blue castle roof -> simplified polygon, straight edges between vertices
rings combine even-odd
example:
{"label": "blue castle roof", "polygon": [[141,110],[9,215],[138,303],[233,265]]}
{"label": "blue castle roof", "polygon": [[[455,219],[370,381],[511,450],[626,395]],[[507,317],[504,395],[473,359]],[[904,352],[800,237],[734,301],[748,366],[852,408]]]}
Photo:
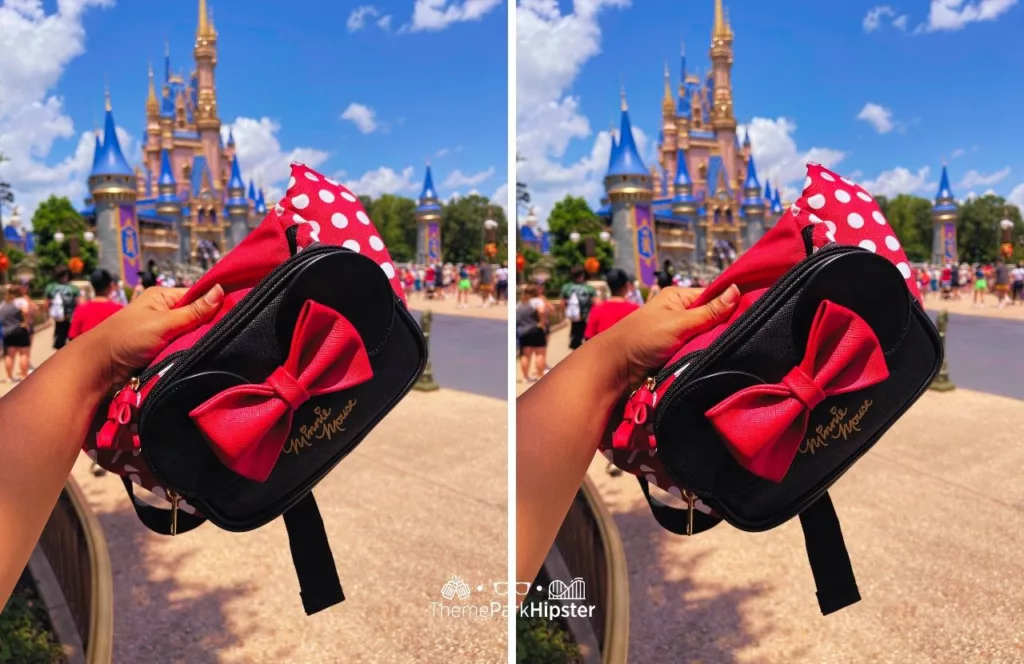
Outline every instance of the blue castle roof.
{"label": "blue castle roof", "polygon": [[176,182],[174,178],[169,151],[167,149],[163,149],[161,153],[161,168],[158,180],[158,185],[165,185],[175,186]]}
{"label": "blue castle roof", "polygon": [[233,134],[233,129],[229,129],[229,135],[227,144],[230,148],[235,146],[235,140]]}
{"label": "blue castle roof", "polygon": [[947,168],[945,164],[944,163],[938,190],[936,194],[936,201],[943,199],[949,199],[953,198],[953,194],[949,182]]}
{"label": "blue castle roof", "polygon": [[718,155],[714,155],[708,160],[707,181],[708,196],[714,196],[718,191],[719,183],[724,184],[724,188],[727,193],[731,195],[732,191],[727,172],[722,158]]}
{"label": "blue castle roof", "polygon": [[92,168],[93,172],[97,168],[98,162],[100,158],[102,150],[102,146],[100,136],[98,132],[95,135],[94,156]]}
{"label": "blue castle roof", "polygon": [[261,214],[266,213],[266,207],[263,189],[259,188],[255,204],[255,211]]}
{"label": "blue castle roof", "polygon": [[746,178],[744,184],[744,189],[752,189],[760,192],[760,186],[756,171],[756,164],[753,155],[751,155],[748,162]]}
{"label": "blue castle roof", "polygon": [[239,160],[237,154],[232,161],[232,168],[231,177],[228,184],[228,190],[230,197],[225,203],[229,206],[245,206],[247,203],[244,197],[245,185],[241,177],[240,172]]}
{"label": "blue castle roof", "polygon": [[778,187],[774,190],[774,198],[772,199],[771,208],[772,213],[776,214],[780,214],[783,212],[780,195],[780,191]]}
{"label": "blue castle roof", "polygon": [[763,198],[768,205],[772,200],[772,192],[770,186],[769,180],[766,180]]}
{"label": "blue castle roof", "polygon": [[105,118],[103,142],[94,158],[94,162],[91,175],[132,175],[133,171],[125,159],[116,134],[116,127],[113,117],[111,108],[108,102]]}
{"label": "blue castle roof", "polygon": [[[674,183],[677,188],[692,186],[692,181],[689,175],[685,152],[681,149],[677,151],[677,171]],[[673,202],[684,203],[695,202],[696,200],[692,193],[692,187],[691,189],[678,192],[674,197]]]}
{"label": "blue castle roof", "polygon": [[431,167],[427,164],[423,188],[419,197],[417,211],[424,212],[440,211],[441,207],[437,202],[437,193],[433,183]]}
{"label": "blue castle roof", "polygon": [[256,198],[256,194],[255,190],[254,181],[250,180],[247,197],[249,200],[255,202]]}
{"label": "blue castle roof", "polygon": [[607,176],[626,175],[647,175],[648,172],[643,163],[636,146],[632,130],[628,111],[623,97],[623,109],[622,109],[618,144],[613,151],[610,160]]}

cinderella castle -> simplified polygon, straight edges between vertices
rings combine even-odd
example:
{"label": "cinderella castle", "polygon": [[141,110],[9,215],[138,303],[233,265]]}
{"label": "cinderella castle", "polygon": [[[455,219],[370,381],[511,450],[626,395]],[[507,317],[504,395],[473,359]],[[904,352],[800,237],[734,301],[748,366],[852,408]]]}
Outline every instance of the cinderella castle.
{"label": "cinderella castle", "polygon": [[773,190],[767,180],[762,190],[751,149],[749,134],[740,141],[734,112],[731,80],[733,33],[721,0],[715,0],[710,56],[711,69],[703,79],[688,71],[684,53],[676,95],[666,65],[660,138],[657,148],[658,162],[648,169],[637,151],[624,91],[619,132],[612,137],[612,147],[604,183],[607,194],[597,214],[609,220],[616,249],[616,264],[649,285],[655,281],[655,274],[667,261],[677,269],[726,263],[759,239],[782,215],[784,207],[778,188]]}
{"label": "cinderella castle", "polygon": [[92,170],[88,180],[90,195],[81,214],[93,225],[100,252],[100,265],[134,286],[142,269],[179,269],[181,265],[206,266],[243,239],[263,217],[269,204],[251,179],[246,186],[236,154],[233,134],[224,143],[218,111],[214,72],[217,61],[217,33],[205,0],[199,0],[197,29],[194,50],[195,68],[187,78],[172,71],[169,50],[165,55],[163,82],[158,95],[151,66],[145,107],[146,123],[143,163],[133,169],[126,160],[118,141],[109,93],[106,98],[105,120],[102,136],[97,132]]}

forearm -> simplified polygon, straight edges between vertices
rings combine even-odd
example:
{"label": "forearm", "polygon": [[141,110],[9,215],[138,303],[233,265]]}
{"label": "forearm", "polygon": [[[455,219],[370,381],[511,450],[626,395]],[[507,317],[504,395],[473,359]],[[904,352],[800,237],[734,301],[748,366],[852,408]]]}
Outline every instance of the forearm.
{"label": "forearm", "polygon": [[96,410],[105,395],[102,359],[106,357],[104,350],[95,348],[86,335],[45,362],[10,393],[0,400],[0,543],[0,606],[5,601],[24,567],[67,478],[89,429]]}
{"label": "forearm", "polygon": [[622,368],[609,359],[621,355],[606,346],[613,339],[608,335],[599,335],[555,366],[553,370],[517,400],[517,580],[532,581],[538,572],[583,479],[608,423],[608,418],[625,387]]}

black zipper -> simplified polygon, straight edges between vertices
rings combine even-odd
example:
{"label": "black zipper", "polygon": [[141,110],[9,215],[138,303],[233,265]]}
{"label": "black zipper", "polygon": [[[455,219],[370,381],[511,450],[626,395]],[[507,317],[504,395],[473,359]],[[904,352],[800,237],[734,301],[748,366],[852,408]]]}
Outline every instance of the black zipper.
{"label": "black zipper", "polygon": [[[202,358],[208,348],[217,344],[224,338],[232,334],[239,323],[245,324],[251,312],[258,310],[264,305],[266,299],[276,294],[277,289],[268,286],[282,274],[312,256],[341,251],[350,251],[333,245],[316,244],[307,248],[277,266],[254,286],[238,305],[215,325],[192,347],[175,353],[148,370],[147,380],[172,361],[174,365],[163,377],[161,381],[146,398],[139,413],[139,424],[143,421],[151,407],[158,401],[162,386],[172,384],[174,379],[189,369],[197,360]],[[150,460],[143,444],[142,451],[148,467],[154,476],[166,485],[165,478],[161,477]],[[175,490],[184,497],[198,497],[194,493]],[[140,376],[140,386],[144,380]],[[278,285],[285,282],[278,280]]]}
{"label": "black zipper", "polygon": [[[767,310],[771,310],[777,299],[784,298],[789,288],[800,280],[821,261],[836,255],[863,252],[867,250],[847,245],[829,244],[809,256],[792,267],[760,296],[726,331],[705,348],[686,355],[660,371],[655,377],[654,389],[667,378],[689,362],[693,361],[690,371],[705,367],[719,356],[722,348],[732,343],[735,338],[744,334],[760,317]],[[664,402],[681,387],[683,381],[676,380],[659,400]]]}

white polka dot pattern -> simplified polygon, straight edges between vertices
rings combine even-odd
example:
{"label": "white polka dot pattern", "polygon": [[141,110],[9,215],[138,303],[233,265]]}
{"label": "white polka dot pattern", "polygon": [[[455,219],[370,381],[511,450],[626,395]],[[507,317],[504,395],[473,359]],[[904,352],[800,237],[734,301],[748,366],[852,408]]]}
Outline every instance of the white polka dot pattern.
{"label": "white polka dot pattern", "polygon": [[[793,215],[801,226],[825,223],[827,231],[815,234],[816,242],[835,242],[864,248],[886,258],[899,268],[914,296],[920,299],[920,294],[916,283],[910,279],[909,262],[898,239],[871,195],[860,186],[819,165],[808,164],[804,192],[788,213]],[[833,224],[829,219],[843,220],[847,223]],[[814,209],[813,214],[802,210],[807,207]],[[868,218],[875,223],[867,223]]]}
{"label": "white polka dot pattern", "polygon": [[301,164],[293,164],[287,194],[280,200],[280,205],[289,212],[283,219],[292,219],[299,224],[298,245],[303,248],[314,242],[337,245],[365,255],[377,262],[390,281],[393,289],[404,302],[404,290],[398,282],[395,268],[386,246],[355,194],[339,183]]}

